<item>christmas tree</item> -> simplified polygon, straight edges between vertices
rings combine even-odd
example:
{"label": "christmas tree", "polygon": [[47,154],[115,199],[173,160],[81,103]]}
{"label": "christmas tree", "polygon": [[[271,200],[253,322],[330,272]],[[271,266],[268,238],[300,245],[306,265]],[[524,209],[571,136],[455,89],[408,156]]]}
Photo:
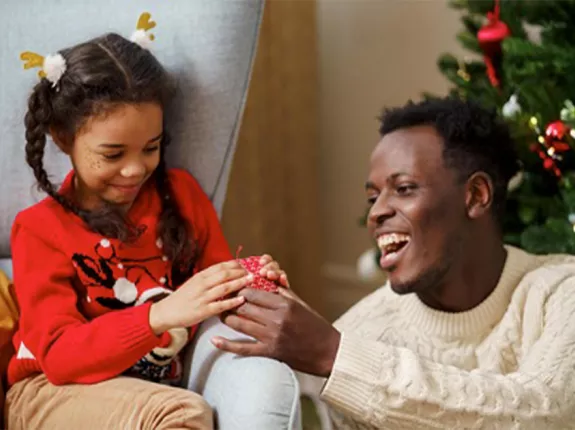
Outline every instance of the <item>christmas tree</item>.
{"label": "christmas tree", "polygon": [[456,37],[469,52],[469,57],[459,58],[446,53],[437,60],[440,70],[452,84],[451,95],[476,100],[488,107],[496,108],[504,120],[509,124],[516,142],[523,171],[510,182],[507,215],[504,225],[505,241],[535,253],[565,252],[575,253],[575,110],[571,100],[575,100],[575,33],[569,26],[575,16],[575,0],[450,0],[449,6],[462,12],[463,29]]}
{"label": "christmas tree", "polygon": [[[475,100],[490,108],[495,108],[510,127],[518,148],[522,170],[510,183],[506,217],[504,221],[505,242],[535,253],[550,253],[559,252],[575,254],[575,77],[575,31],[571,30],[570,24],[575,18],[575,0],[449,0],[449,6],[461,12],[462,30],[456,37],[469,54],[460,58],[446,52],[438,60],[438,68],[453,85],[449,95]],[[378,261],[380,253],[376,248],[360,257],[357,271],[373,274],[373,266],[366,264],[366,258]],[[425,93],[424,98],[437,96]],[[365,225],[365,215],[360,222]]]}

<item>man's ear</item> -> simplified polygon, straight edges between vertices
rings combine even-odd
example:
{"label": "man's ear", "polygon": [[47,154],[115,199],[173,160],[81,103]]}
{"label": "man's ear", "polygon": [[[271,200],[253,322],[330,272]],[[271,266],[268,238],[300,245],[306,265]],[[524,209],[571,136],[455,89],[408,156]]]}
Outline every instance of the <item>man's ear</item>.
{"label": "man's ear", "polygon": [[468,177],[466,189],[466,211],[469,218],[476,219],[484,215],[490,211],[493,201],[493,194],[494,190],[493,183],[489,175],[483,172],[477,172]]}
{"label": "man's ear", "polygon": [[67,155],[70,155],[71,148],[71,144],[66,138],[63,133],[61,133],[56,130],[52,127],[50,127],[49,131],[52,138],[54,142],[58,147],[61,151]]}

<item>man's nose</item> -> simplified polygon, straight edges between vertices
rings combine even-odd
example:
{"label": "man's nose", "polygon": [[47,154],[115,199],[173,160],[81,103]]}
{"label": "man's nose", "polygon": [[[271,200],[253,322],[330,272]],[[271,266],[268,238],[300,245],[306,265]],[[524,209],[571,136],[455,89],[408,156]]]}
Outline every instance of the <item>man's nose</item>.
{"label": "man's nose", "polygon": [[381,224],[387,219],[391,217],[396,213],[392,206],[389,205],[389,201],[384,195],[380,195],[376,200],[370,209],[368,213],[368,223],[376,226]]}

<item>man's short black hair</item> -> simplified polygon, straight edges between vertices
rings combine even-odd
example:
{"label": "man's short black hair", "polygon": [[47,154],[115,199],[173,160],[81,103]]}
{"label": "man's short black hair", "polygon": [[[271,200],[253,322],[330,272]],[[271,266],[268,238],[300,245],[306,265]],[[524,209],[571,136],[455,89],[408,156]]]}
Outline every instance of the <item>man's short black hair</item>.
{"label": "man's short black hair", "polygon": [[461,180],[465,181],[475,172],[482,171],[490,176],[494,185],[493,208],[497,220],[501,223],[504,213],[508,182],[520,169],[518,157],[508,126],[500,119],[494,110],[489,110],[474,102],[451,97],[431,99],[415,103],[410,101],[404,106],[385,110],[380,118],[381,122],[380,133],[382,137],[394,131],[415,126],[426,125],[433,126],[444,141],[443,157],[446,166],[459,171]]}

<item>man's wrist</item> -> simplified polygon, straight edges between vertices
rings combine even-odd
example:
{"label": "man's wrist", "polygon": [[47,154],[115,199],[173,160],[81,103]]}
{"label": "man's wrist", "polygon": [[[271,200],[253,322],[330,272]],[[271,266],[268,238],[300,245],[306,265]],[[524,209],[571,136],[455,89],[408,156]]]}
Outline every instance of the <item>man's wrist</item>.
{"label": "man's wrist", "polygon": [[331,335],[327,340],[325,357],[321,365],[320,372],[319,376],[326,377],[326,378],[330,376],[333,370],[335,363],[341,340],[341,333],[334,328]]}

